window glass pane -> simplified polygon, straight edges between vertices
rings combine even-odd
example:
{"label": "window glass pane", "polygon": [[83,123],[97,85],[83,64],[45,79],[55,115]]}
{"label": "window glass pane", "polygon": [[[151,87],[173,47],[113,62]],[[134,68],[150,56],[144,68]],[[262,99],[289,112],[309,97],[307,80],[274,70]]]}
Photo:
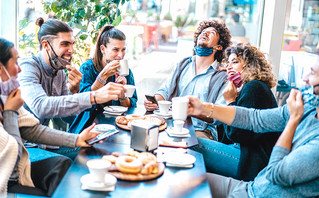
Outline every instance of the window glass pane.
{"label": "window glass pane", "polygon": [[[280,81],[278,89],[281,90],[286,87],[301,87],[304,85],[303,78],[309,71],[311,66],[316,62],[316,58],[319,50],[318,40],[319,41],[319,0],[289,0],[286,13],[286,18],[284,36],[282,47],[279,78]],[[289,89],[285,91],[289,91]]]}

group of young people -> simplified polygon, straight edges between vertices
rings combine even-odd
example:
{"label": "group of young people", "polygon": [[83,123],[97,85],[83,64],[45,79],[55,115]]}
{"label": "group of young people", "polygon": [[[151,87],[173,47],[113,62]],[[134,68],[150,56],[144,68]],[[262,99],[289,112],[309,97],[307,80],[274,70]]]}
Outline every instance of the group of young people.
{"label": "group of young people", "polygon": [[[316,167],[318,155],[319,121],[319,61],[312,67],[312,71],[305,79],[310,88],[302,92],[293,89],[284,107],[278,107],[271,89],[276,83],[271,64],[260,50],[248,44],[239,44],[231,46],[231,35],[225,24],[217,21],[201,21],[194,35],[194,56],[182,59],[165,83],[155,94],[156,101],[169,100],[176,96],[188,97],[190,102],[188,112],[195,128],[199,144],[191,148],[203,154],[213,197],[262,197],[277,196],[294,197],[318,196],[319,173]],[[135,85],[132,71],[125,77],[118,75],[119,60],[124,58],[126,49],[124,33],[111,25],[102,28],[96,42],[94,57],[82,64],[79,71],[71,64],[74,42],[73,31],[67,24],[58,20],[45,21],[40,17],[36,22],[40,27],[38,34],[40,49],[39,54],[21,60],[18,65],[18,53],[12,43],[4,39],[0,39],[0,50],[4,52],[0,57],[0,89],[1,99],[0,154],[11,160],[0,159],[0,171],[5,176],[0,181],[0,193],[14,192],[51,195],[71,163],[69,159],[61,155],[36,162],[30,163],[28,152],[23,144],[25,140],[47,144],[71,147],[86,146],[85,140],[95,137],[97,133],[90,132],[95,116],[102,111],[105,105],[118,105],[135,108],[137,101],[137,93],[130,98],[125,98],[125,84]],[[57,117],[72,123],[68,133],[46,127],[50,119]],[[147,111],[155,110],[157,105],[146,99],[144,105]],[[52,177],[44,177],[50,174],[53,167],[59,168]],[[40,166],[44,168],[41,174],[31,170]],[[43,178],[52,178],[44,182]]]}

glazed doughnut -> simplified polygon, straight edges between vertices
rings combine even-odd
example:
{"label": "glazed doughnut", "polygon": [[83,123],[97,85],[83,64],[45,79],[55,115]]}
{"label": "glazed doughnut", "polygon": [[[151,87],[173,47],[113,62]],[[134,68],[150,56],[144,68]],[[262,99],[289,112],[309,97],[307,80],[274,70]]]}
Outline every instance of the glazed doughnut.
{"label": "glazed doughnut", "polygon": [[141,115],[129,114],[131,115],[126,115],[126,117],[125,117],[128,121],[129,122],[135,120],[145,119],[145,116]]}
{"label": "glazed doughnut", "polygon": [[141,174],[155,174],[159,172],[157,171],[159,171],[157,162],[153,161],[151,161],[151,162],[145,165],[141,171]]}
{"label": "glazed doughnut", "polygon": [[104,160],[110,161],[113,165],[116,161],[117,159],[117,157],[113,155],[105,155],[101,158]]}
{"label": "glazed doughnut", "polygon": [[116,123],[120,124],[125,125],[129,122],[128,121],[124,116],[120,116],[116,117]]}
{"label": "glazed doughnut", "polygon": [[133,157],[129,156],[120,156],[116,161],[116,163],[115,164],[119,171],[123,172],[124,173],[128,173],[135,174],[140,172],[142,168],[142,162],[139,160]]}
{"label": "glazed doughnut", "polygon": [[128,155],[133,157],[138,158],[138,156],[140,153],[139,152],[134,150],[130,150],[128,153]]}
{"label": "glazed doughnut", "polygon": [[151,162],[157,162],[157,159],[155,155],[149,152],[143,152],[139,154],[138,157],[139,160],[142,161],[143,165],[147,164]]}

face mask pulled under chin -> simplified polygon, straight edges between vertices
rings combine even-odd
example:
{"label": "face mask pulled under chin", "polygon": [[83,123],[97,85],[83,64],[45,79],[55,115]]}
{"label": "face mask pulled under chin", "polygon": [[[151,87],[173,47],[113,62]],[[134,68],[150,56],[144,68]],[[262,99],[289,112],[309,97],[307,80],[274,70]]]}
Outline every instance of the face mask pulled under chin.
{"label": "face mask pulled under chin", "polygon": [[20,86],[18,80],[17,81],[16,77],[11,77],[7,71],[5,67],[4,68],[3,66],[4,70],[9,78],[8,80],[3,82],[0,76],[0,95],[3,102],[4,103],[5,103],[8,96],[12,91],[16,89]]}
{"label": "face mask pulled under chin", "polygon": [[[319,95],[315,95],[314,92],[314,86],[310,86],[300,90],[302,92],[302,96],[305,104],[309,104],[314,107],[319,107]],[[319,85],[315,85],[318,86],[319,86]]]}
{"label": "face mask pulled under chin", "polygon": [[235,74],[228,77],[228,80],[234,84],[237,88],[241,87],[243,83],[241,78],[241,74],[242,73],[239,72],[235,73]]}
{"label": "face mask pulled under chin", "polygon": [[[54,50],[50,44],[49,44],[51,48],[50,55],[49,54],[47,50],[48,57],[49,55],[49,60],[51,64],[52,67],[57,70],[66,69],[66,66],[71,64],[71,63],[65,60],[56,54]],[[54,59],[50,58],[52,57],[56,57]]]}

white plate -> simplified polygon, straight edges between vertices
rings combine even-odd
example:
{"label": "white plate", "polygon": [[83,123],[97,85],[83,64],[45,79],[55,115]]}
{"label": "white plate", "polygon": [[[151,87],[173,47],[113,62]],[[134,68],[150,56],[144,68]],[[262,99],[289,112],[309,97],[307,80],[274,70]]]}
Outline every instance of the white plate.
{"label": "white plate", "polygon": [[115,129],[115,126],[108,124],[98,124],[91,130],[94,131],[101,132],[105,132],[112,129]]}
{"label": "white plate", "polygon": [[189,130],[187,128],[183,128],[182,131],[183,132],[176,132],[174,129],[174,127],[168,127],[166,130],[169,135],[176,136],[184,136],[189,135]]}
{"label": "white plate", "polygon": [[167,153],[169,154],[165,154],[164,157],[165,158],[167,163],[181,166],[185,166],[193,164],[196,160],[197,159],[193,156],[189,154],[175,153]]}
{"label": "white plate", "polygon": [[108,112],[117,113],[122,113],[127,111],[128,109],[128,107],[118,106],[107,106],[103,108],[105,109],[104,110]]}
{"label": "white plate", "polygon": [[125,112],[113,112],[103,111],[104,114],[112,115],[119,116],[123,114]]}
{"label": "white plate", "polygon": [[91,174],[87,174],[83,176],[82,176],[80,180],[83,185],[87,187],[91,190],[101,190],[107,187],[112,186],[116,184],[117,180],[113,175],[109,174],[105,174],[105,181],[104,183],[100,182],[94,182]]}
{"label": "white plate", "polygon": [[172,116],[172,112],[170,111],[166,114],[159,113],[161,112],[159,110],[155,110],[152,112],[156,115],[166,117],[171,117]]}

